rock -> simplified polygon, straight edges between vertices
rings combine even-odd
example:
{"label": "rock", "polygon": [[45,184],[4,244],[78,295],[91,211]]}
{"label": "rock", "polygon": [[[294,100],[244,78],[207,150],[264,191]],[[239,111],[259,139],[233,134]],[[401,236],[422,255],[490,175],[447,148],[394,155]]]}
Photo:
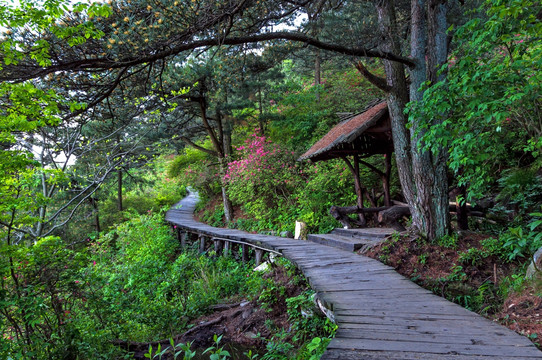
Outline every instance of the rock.
{"label": "rock", "polygon": [[526,272],[526,279],[542,278],[542,248],[539,248],[535,253],[531,262]]}
{"label": "rock", "polygon": [[265,272],[269,270],[270,268],[270,264],[268,262],[264,262],[258,266],[252,270],[255,271],[260,271]]}
{"label": "rock", "polygon": [[287,231],[282,231],[280,234],[281,237],[290,238],[294,238],[294,234],[291,233],[293,232]]}
{"label": "rock", "polygon": [[249,318],[252,313],[253,313],[253,309],[248,309],[244,311],[243,310],[242,317],[244,319],[245,319]]}
{"label": "rock", "polygon": [[307,240],[307,227],[306,223],[298,221],[296,221],[295,228],[295,234],[294,238],[297,239]]}

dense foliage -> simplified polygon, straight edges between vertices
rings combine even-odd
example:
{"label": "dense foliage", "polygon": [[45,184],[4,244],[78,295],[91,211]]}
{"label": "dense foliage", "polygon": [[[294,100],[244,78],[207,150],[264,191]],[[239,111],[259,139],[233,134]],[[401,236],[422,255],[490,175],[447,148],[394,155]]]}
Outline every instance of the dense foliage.
{"label": "dense foliage", "polygon": [[[458,46],[442,70],[447,74],[446,79],[429,88],[425,94],[422,113],[415,113],[415,117],[432,118],[436,116],[443,118],[442,124],[429,127],[421,145],[434,150],[442,146],[449,150],[449,166],[460,183],[468,186],[470,199],[480,199],[500,175],[508,176],[502,168],[533,169],[535,174],[541,164],[542,130],[541,117],[542,49],[539,39],[542,35],[542,25],[539,18],[541,9],[539,2],[523,1],[492,1],[485,4],[488,18],[485,22],[476,17],[457,30],[454,39]],[[532,174],[538,178],[531,183],[540,183],[540,175]],[[523,181],[531,181],[527,175]]]}

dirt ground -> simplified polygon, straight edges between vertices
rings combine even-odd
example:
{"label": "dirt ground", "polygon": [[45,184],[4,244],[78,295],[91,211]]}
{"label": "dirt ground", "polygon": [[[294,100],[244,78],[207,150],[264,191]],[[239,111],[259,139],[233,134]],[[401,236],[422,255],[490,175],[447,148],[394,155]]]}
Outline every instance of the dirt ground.
{"label": "dirt ground", "polygon": [[[541,288],[527,285],[519,292],[510,292],[506,299],[499,298],[498,287],[507,276],[514,274],[520,264],[504,263],[496,256],[492,256],[467,263],[461,262],[458,254],[472,248],[478,249],[482,248],[480,241],[488,237],[477,233],[469,233],[459,239],[455,248],[448,248],[420,240],[407,234],[395,239],[390,239],[369,251],[366,255],[381,261],[394,268],[404,276],[439,295],[459,303],[465,302],[469,295],[483,293],[482,303],[479,307],[479,312],[484,316],[492,320],[497,321],[511,329],[530,338],[540,349],[542,341],[542,299],[539,295]],[[454,266],[457,270],[457,265],[462,266],[462,272],[467,276],[459,276],[454,279]],[[480,287],[484,285],[484,292],[477,291]]]}

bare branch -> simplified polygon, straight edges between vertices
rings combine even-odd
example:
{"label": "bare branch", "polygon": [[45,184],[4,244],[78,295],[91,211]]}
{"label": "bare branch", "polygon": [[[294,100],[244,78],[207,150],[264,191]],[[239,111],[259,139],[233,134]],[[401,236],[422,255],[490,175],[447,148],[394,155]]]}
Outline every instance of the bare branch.
{"label": "bare branch", "polygon": [[356,68],[369,82],[385,92],[390,92],[392,87],[388,85],[386,79],[375,75],[368,70],[363,64],[360,60],[355,65]]}
{"label": "bare branch", "polygon": [[191,146],[201,151],[211,155],[214,156],[218,156],[218,154],[217,152],[203,147],[196,144],[191,140],[188,138],[184,136],[179,137],[185,142]]}

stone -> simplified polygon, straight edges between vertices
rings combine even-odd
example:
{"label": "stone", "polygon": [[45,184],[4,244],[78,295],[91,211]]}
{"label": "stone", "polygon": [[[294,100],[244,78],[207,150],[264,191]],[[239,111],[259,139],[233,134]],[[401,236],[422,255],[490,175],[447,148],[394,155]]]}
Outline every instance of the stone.
{"label": "stone", "polygon": [[267,262],[263,262],[263,263],[253,269],[253,271],[257,271],[266,272],[270,270],[270,264]]}
{"label": "stone", "polygon": [[531,262],[526,272],[526,279],[529,279],[542,278],[542,248],[539,248],[535,253]]}

